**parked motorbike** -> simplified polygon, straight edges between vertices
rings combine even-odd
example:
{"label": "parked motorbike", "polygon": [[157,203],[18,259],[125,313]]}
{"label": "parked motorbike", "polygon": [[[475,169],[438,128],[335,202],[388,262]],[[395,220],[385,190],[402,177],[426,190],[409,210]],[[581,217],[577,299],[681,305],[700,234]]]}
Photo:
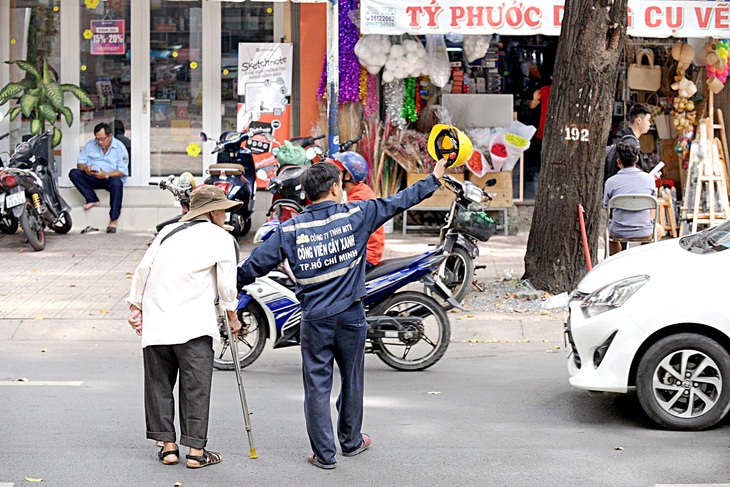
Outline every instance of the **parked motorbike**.
{"label": "parked motorbike", "polygon": [[[446,221],[440,232],[440,240],[437,246],[445,256],[444,260],[438,270],[438,278],[451,290],[456,302],[462,302],[474,278],[475,265],[474,261],[479,255],[478,241],[485,242],[491,237],[496,229],[496,223],[485,212],[488,205],[483,203],[485,199],[490,203],[492,199],[486,191],[469,181],[460,181],[448,175],[443,177],[445,187],[455,193],[455,198],[447,214]],[[496,185],[496,179],[488,179],[484,188]],[[445,301],[443,305],[445,309],[453,308],[453,302]]]}
{"label": "parked motorbike", "polygon": [[59,234],[68,233],[72,227],[71,208],[61,197],[57,183],[55,161],[51,144],[51,132],[46,132],[34,136],[17,146],[9,161],[0,174],[0,183],[5,194],[4,206],[19,222],[29,243],[34,250],[39,251],[45,248],[45,229],[46,225]]}
{"label": "parked motorbike", "polygon": [[[437,301],[425,294],[412,291],[396,292],[409,284],[423,280],[433,293],[444,292],[431,278],[445,256],[435,249],[421,255],[384,261],[366,273],[366,295],[363,299],[367,320],[366,353],[374,353],[386,364],[398,370],[423,370],[437,363],[447,350],[450,339],[450,324],[448,316]],[[237,337],[240,366],[245,367],[255,362],[263,352],[266,340],[275,335],[274,349],[300,345],[301,306],[294,294],[295,284],[284,271],[276,270],[243,288],[239,296],[237,315],[243,326]],[[229,371],[235,366],[227,351],[229,344],[226,330],[221,328],[221,345],[215,345],[214,367]]]}
{"label": "parked motorbike", "polygon": [[[15,234],[19,227],[19,220],[6,206],[5,200],[6,194],[1,183],[0,184],[0,232],[7,234]],[[0,136],[0,140],[7,138],[10,134],[5,134]],[[0,112],[0,121],[3,118]],[[2,161],[0,157],[0,165]]]}
{"label": "parked motorbike", "polygon": [[[300,213],[309,202],[306,194],[301,187],[300,176],[311,164],[302,165],[285,165],[280,167],[276,176],[270,180],[268,189],[273,194],[272,203],[267,212],[266,222],[257,230],[253,240],[254,243],[260,243],[266,239],[279,224]],[[325,136],[311,137],[292,138],[292,143],[307,148],[307,159],[311,161],[321,155],[321,150],[316,150],[313,142]],[[340,152],[347,151],[363,137],[358,137],[340,144]],[[256,172],[258,176],[264,177],[263,173]]]}
{"label": "parked motorbike", "polygon": [[190,195],[196,186],[196,182],[193,176],[188,172],[184,172],[178,177],[171,175],[157,183],[149,181],[149,185],[158,186],[164,190],[170,191],[174,197],[179,203],[182,210],[181,214],[160,223],[156,225],[156,232],[159,233],[161,229],[168,225],[179,221],[190,209]]}
{"label": "parked motorbike", "polygon": [[[238,210],[228,213],[227,223],[233,227],[232,234],[237,237],[245,236],[251,229],[251,217],[255,209],[256,181],[256,170],[251,150],[241,145],[259,133],[264,133],[263,130],[252,129],[241,133],[233,131],[223,132],[211,153],[217,154],[217,163],[210,166],[208,170],[210,175],[203,183],[221,187],[229,199],[243,203]],[[209,140],[207,135],[201,131],[200,137],[204,142]]]}

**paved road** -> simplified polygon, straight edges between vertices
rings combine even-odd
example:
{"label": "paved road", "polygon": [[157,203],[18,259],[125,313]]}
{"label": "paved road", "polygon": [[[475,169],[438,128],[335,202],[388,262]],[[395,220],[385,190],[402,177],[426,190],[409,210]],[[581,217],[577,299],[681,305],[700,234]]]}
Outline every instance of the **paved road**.
{"label": "paved road", "polygon": [[[253,416],[253,431],[259,458],[250,460],[233,373],[215,372],[210,447],[222,451],[224,463],[198,471],[158,464],[152,442],[144,439],[141,359],[137,341],[98,342],[94,341],[0,341],[0,381],[29,378],[24,385],[0,385],[0,434],[5,450],[0,471],[0,485],[4,482],[26,485],[25,477],[44,478],[43,486],[141,485],[146,486],[213,486],[254,484],[265,486],[367,486],[481,485],[494,486],[651,486],[657,484],[709,484],[729,481],[730,430],[726,422],[710,432],[681,433],[656,430],[638,410],[636,397],[591,397],[568,386],[563,350],[554,350],[555,342],[452,343],[446,357],[433,368],[419,373],[394,372],[373,356],[366,357],[366,406],[364,431],[372,435],[374,447],[356,458],[340,458],[337,470],[325,473],[305,463],[309,450],[304,427],[298,349],[266,350],[259,361],[245,371],[245,386]],[[82,385],[33,385],[40,381],[82,381]]]}

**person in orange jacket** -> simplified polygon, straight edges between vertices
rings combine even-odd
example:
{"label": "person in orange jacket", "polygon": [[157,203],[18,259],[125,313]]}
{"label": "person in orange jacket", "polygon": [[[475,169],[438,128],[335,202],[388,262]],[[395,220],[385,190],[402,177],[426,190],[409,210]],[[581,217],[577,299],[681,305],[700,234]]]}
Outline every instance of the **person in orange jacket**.
{"label": "person in orange jacket", "polygon": [[[376,199],[376,195],[369,185],[364,182],[369,174],[369,165],[362,155],[353,151],[334,154],[332,162],[343,171],[343,189],[347,192],[347,202],[369,200]],[[366,269],[369,269],[379,264],[383,255],[385,243],[385,229],[381,225],[370,237],[367,244]]]}

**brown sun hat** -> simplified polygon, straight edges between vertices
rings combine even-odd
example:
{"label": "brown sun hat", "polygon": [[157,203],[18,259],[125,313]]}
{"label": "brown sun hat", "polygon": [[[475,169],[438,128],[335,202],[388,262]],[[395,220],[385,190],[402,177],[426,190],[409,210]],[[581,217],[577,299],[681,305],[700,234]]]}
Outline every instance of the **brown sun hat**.
{"label": "brown sun hat", "polygon": [[202,185],[193,190],[190,197],[190,211],[179,220],[182,221],[188,221],[212,211],[219,210],[231,211],[240,207],[243,203],[228,200],[225,193],[220,187],[212,185]]}

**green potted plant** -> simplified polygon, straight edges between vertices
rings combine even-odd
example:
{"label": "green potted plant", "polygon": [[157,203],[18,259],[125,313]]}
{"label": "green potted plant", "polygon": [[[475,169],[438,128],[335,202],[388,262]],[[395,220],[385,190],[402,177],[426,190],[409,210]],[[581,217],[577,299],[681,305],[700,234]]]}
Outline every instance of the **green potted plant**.
{"label": "green potted plant", "polygon": [[68,126],[73,124],[73,115],[70,109],[64,102],[64,92],[70,92],[83,104],[90,107],[94,106],[87,93],[77,85],[71,84],[60,84],[55,71],[49,68],[47,61],[44,58],[42,71],[28,61],[20,60],[6,61],[6,64],[14,64],[27,73],[26,77],[18,83],[12,82],[8,84],[0,90],[0,106],[16,99],[16,105],[7,112],[11,122],[21,113],[30,119],[30,129],[32,136],[46,131],[46,122],[53,128],[52,144],[54,148],[60,144],[62,137],[61,130],[55,126],[60,116],[64,117]]}

